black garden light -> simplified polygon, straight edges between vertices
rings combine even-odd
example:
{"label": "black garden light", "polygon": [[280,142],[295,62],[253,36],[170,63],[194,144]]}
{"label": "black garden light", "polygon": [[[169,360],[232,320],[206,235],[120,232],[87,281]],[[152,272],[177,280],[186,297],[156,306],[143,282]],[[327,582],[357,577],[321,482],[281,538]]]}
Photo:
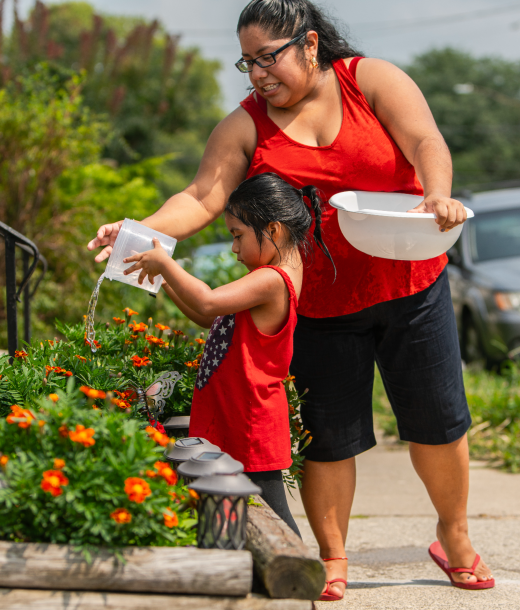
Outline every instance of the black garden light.
{"label": "black garden light", "polygon": [[226,475],[236,475],[243,472],[244,468],[242,463],[232,458],[229,454],[223,452],[205,451],[199,455],[193,457],[179,465],[177,471],[187,484],[193,482],[197,479],[204,476],[210,476],[215,474]]}
{"label": "black garden light", "polygon": [[230,550],[240,550],[244,548],[246,540],[247,510],[248,495],[261,493],[261,489],[250,481],[244,473],[237,475],[215,475],[199,478],[188,486],[199,495],[197,507],[198,519],[197,546],[201,548],[214,548]]}
{"label": "black garden light", "polygon": [[184,462],[204,452],[220,452],[220,448],[203,438],[197,437],[187,437],[176,441],[172,448],[171,443],[166,447],[164,454],[164,458],[170,462],[174,470],[176,470],[180,463]]}
{"label": "black garden light", "polygon": [[166,433],[168,437],[177,437],[179,434],[186,437],[189,433],[190,416],[175,416],[169,418],[165,421],[163,425]]}

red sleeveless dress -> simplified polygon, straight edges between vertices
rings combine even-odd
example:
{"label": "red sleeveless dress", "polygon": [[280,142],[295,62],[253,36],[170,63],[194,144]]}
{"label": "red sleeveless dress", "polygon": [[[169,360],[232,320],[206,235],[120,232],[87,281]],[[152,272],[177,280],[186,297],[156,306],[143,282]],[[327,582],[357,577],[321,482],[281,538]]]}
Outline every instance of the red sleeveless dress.
{"label": "red sleeveless dress", "polygon": [[360,58],[354,58],[347,69],[343,60],[334,61],[333,66],[341,86],[343,117],[341,128],[334,142],[327,146],[310,146],[293,141],[268,117],[266,100],[258,96],[258,103],[252,93],[241,104],[254,120],[257,132],[257,146],[246,177],[266,172],[274,172],[298,189],[313,184],[322,191],[325,202],[323,213],[323,237],[338,270],[335,283],[333,266],[319,248],[314,248],[313,258],[305,268],[298,313],[311,318],[335,317],[356,312],[378,303],[414,294],[425,289],[435,281],[447,263],[446,255],[425,261],[397,261],[373,257],[361,252],[348,243],[340,231],[336,210],[328,204],[329,197],[341,191],[356,190],[405,193],[423,195],[423,190],[414,169],[374,114],[356,82],[355,69]]}
{"label": "red sleeveless dress", "polygon": [[289,291],[289,314],[281,329],[274,335],[266,335],[256,327],[249,310],[217,317],[209,332],[197,377],[192,401],[189,434],[207,439],[244,464],[245,472],[253,472],[287,469],[292,463],[287,399],[282,381],[288,374],[293,352],[293,335],[297,320],[297,298],[291,279],[282,269],[272,266],[264,266],[278,272],[284,280]]}

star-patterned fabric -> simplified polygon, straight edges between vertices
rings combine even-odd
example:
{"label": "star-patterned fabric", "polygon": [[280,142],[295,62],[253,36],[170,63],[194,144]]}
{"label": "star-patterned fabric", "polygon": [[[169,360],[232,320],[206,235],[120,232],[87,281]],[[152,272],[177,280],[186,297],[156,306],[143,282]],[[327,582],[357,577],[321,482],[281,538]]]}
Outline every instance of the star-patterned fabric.
{"label": "star-patterned fabric", "polygon": [[215,319],[209,333],[204,350],[204,354],[199,367],[196,383],[197,388],[200,390],[206,385],[225,357],[230,347],[233,337],[235,325],[235,314],[232,314],[224,316],[220,316]]}
{"label": "star-patterned fabric", "polygon": [[284,469],[291,465],[291,453],[287,398],[282,380],[287,376],[293,352],[293,335],[297,319],[296,313],[297,297],[290,279],[285,272],[277,267],[267,267],[274,270],[284,279],[289,295],[289,310],[287,318],[276,335],[265,335],[257,329],[249,310],[217,317],[210,330],[198,372],[193,397],[190,422],[190,435],[205,438],[244,464],[245,472],[253,472]]}

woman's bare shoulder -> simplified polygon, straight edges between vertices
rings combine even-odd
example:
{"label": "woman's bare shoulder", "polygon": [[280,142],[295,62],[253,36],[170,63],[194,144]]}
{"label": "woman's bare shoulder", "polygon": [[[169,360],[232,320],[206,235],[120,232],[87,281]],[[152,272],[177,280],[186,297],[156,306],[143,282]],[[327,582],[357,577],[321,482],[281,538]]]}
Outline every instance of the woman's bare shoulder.
{"label": "woman's bare shoulder", "polygon": [[256,128],[253,120],[249,113],[243,108],[239,106],[223,119],[217,126],[214,131],[214,136],[227,145],[231,143],[242,148],[248,157],[251,159],[256,148],[257,138]]}

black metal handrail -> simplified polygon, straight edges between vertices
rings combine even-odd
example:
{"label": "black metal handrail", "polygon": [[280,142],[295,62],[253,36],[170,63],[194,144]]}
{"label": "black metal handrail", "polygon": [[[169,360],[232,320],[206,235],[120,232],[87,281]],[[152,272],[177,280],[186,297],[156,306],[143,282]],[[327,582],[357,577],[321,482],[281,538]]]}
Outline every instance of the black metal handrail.
{"label": "black metal handrail", "polygon": [[[8,333],[8,350],[11,357],[18,348],[17,305],[21,300],[22,292],[24,297],[24,341],[30,342],[31,333],[30,328],[30,302],[36,291],[47,269],[47,264],[46,260],[33,242],[4,223],[0,222],[0,235],[5,239],[6,292],[7,329]],[[18,289],[16,282],[16,246],[23,251],[23,278]],[[31,290],[29,282],[39,262],[42,262],[42,271]],[[34,259],[30,265],[29,262],[31,255]]]}

